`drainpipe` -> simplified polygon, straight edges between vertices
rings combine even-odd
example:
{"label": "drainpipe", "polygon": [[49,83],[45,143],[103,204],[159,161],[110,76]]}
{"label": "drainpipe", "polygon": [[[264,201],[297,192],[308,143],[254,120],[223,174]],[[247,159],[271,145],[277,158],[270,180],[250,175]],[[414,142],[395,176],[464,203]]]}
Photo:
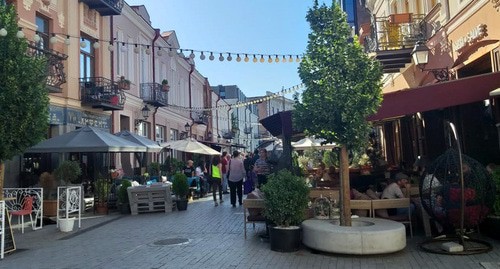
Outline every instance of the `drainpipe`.
{"label": "drainpipe", "polygon": [[[152,49],[152,66],[153,78],[153,82],[156,82],[156,76],[155,69],[156,71],[155,60],[155,56],[156,58],[155,51],[155,43],[158,39],[160,36],[160,29],[154,29],[155,31],[155,35],[154,37],[151,45]],[[155,107],[155,109],[153,113],[152,123],[152,127],[154,134],[152,137],[155,142],[156,140],[156,127],[155,129],[156,123],[156,116],[158,109],[158,107]],[[158,154],[155,154],[157,158],[159,158]],[[159,159],[155,160],[158,161],[158,160]],[[159,89],[154,89],[157,90]],[[156,91],[155,94],[156,96]]]}
{"label": "drainpipe", "polygon": [[[215,109],[216,115],[216,124],[217,134],[217,138],[220,134],[219,123],[218,111],[217,107],[218,109],[218,104],[221,99],[219,94],[217,94],[216,107],[216,111]],[[216,141],[219,142],[221,141]]]}
{"label": "drainpipe", "polygon": [[[110,69],[111,83],[114,84],[114,52],[112,51],[110,51]],[[115,16],[110,16],[110,40],[114,41],[113,24],[113,17]],[[112,110],[111,119],[111,133],[115,133],[114,126],[114,118],[115,114],[114,110]]]}
{"label": "drainpipe", "polygon": [[192,127],[194,123],[194,119],[192,116],[192,110],[191,112],[192,106],[192,89],[191,84],[192,78],[192,74],[194,70],[194,64],[192,63],[190,63],[191,68],[189,74],[188,80],[189,86],[189,104],[190,112],[189,110],[190,115],[189,117],[191,121],[189,133],[191,136],[192,138]]}

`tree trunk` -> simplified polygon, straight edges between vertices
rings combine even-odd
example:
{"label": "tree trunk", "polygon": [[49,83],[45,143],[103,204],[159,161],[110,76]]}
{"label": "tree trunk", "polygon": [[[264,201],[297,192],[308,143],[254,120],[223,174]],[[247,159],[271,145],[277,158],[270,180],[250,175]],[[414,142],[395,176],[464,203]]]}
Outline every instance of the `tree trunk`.
{"label": "tree trunk", "polygon": [[4,199],[3,196],[4,177],[5,166],[4,162],[0,160],[0,200],[2,200]]}
{"label": "tree trunk", "polygon": [[349,164],[348,157],[347,148],[344,144],[341,148],[340,157],[340,198],[341,202],[340,215],[340,226],[351,226],[351,217],[350,196],[350,192],[349,169]]}

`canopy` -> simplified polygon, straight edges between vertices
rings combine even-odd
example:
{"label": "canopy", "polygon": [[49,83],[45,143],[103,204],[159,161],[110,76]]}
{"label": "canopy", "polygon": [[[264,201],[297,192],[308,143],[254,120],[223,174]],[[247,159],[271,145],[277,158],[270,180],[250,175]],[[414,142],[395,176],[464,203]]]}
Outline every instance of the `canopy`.
{"label": "canopy", "polygon": [[34,153],[48,153],[85,152],[146,152],[147,148],[146,147],[117,136],[98,128],[87,126],[43,141],[27,150],[27,152]]}
{"label": "canopy", "polygon": [[159,146],[175,150],[192,153],[207,155],[221,155],[221,153],[191,138],[187,138],[189,139],[171,141],[163,143]]}
{"label": "canopy", "polygon": [[114,134],[117,136],[123,138],[127,140],[146,147],[146,151],[149,152],[160,152],[163,148],[156,142],[147,138],[134,133],[127,130],[125,130]]}
{"label": "canopy", "polygon": [[326,140],[322,139],[316,139],[308,137],[306,137],[296,142],[292,143],[292,147],[296,150],[303,150],[311,148],[324,149],[331,149],[336,147],[335,143],[321,145],[321,143]]}

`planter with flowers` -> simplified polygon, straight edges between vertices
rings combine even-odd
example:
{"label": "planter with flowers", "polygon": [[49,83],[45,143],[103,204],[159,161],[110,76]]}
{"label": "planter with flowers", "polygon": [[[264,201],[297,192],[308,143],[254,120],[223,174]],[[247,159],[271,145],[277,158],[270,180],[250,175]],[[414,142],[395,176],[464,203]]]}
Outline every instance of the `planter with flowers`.
{"label": "planter with flowers", "polygon": [[170,87],[168,83],[168,80],[167,79],[163,79],[161,84],[162,86],[162,91],[167,92],[168,92]]}
{"label": "planter with flowers", "polygon": [[118,88],[122,90],[129,90],[130,88],[130,84],[131,84],[130,80],[125,79],[125,77],[123,76],[121,76],[117,83],[118,84]]}

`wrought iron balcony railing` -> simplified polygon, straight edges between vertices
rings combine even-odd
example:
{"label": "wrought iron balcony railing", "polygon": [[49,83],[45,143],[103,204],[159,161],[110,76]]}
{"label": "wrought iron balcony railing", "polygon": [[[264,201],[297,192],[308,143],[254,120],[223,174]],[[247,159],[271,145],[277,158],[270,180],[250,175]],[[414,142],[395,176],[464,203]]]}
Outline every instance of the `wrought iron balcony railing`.
{"label": "wrought iron balcony railing", "polygon": [[28,46],[28,55],[35,57],[46,57],[47,61],[47,68],[46,72],[47,76],[46,85],[49,92],[58,93],[62,93],[61,85],[66,83],[66,76],[64,70],[64,65],[63,61],[67,59],[68,56],[57,51],[43,48],[32,41],[29,41]]}
{"label": "wrought iron balcony railing", "polygon": [[118,89],[117,85],[113,84],[111,80],[101,77],[89,77],[85,78],[80,78],[80,85],[81,99],[82,105],[86,105],[95,108],[100,108],[104,110],[123,110],[126,99],[126,97],[122,90]]}
{"label": "wrought iron balcony railing", "polygon": [[105,16],[120,15],[122,11],[122,9],[124,5],[124,1],[122,0],[78,0],[88,5],[89,7],[90,8],[96,10],[101,16]]}
{"label": "wrought iron balcony railing", "polygon": [[193,119],[194,123],[208,125],[209,120],[209,116],[208,111],[198,112],[200,111],[193,111],[192,110],[191,115]]}
{"label": "wrought iron balcony railing", "polygon": [[140,98],[146,103],[156,107],[164,107],[168,105],[168,92],[163,90],[161,84],[157,83],[141,83],[140,86]]}
{"label": "wrought iron balcony railing", "polygon": [[370,26],[371,34],[365,38],[364,43],[366,52],[375,52],[389,50],[395,50],[414,47],[417,41],[426,38],[424,16],[425,15],[408,13],[401,14],[393,14],[386,17],[374,17]]}
{"label": "wrought iron balcony railing", "polygon": [[222,138],[227,139],[233,139],[235,137],[235,133],[231,130],[223,129],[225,130],[221,130],[222,134]]}

